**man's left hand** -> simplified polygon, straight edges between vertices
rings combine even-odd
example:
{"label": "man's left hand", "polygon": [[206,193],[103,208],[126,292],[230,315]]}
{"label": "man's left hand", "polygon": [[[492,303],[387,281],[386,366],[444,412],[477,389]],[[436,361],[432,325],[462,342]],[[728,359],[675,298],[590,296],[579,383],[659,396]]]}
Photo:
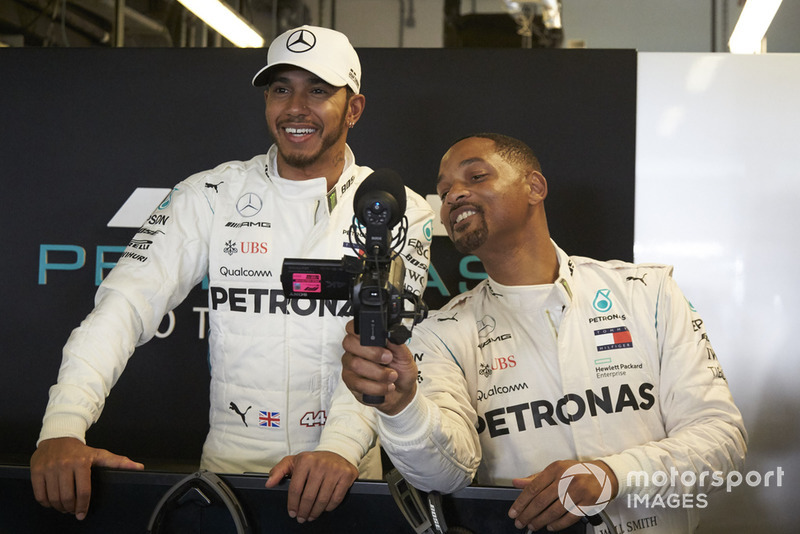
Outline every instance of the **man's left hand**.
{"label": "man's left hand", "polygon": [[[509,509],[509,517],[515,520],[515,525],[517,529],[528,528],[534,531],[545,528],[554,531],[562,530],[579,521],[581,517],[568,512],[558,497],[558,485],[561,477],[568,468],[578,463],[593,464],[604,470],[612,485],[611,500],[618,494],[618,481],[612,470],[603,461],[594,461],[580,462],[572,460],[565,460],[552,463],[542,471],[525,478],[513,479],[512,484],[523,491]],[[591,506],[597,504],[603,487],[594,474],[576,474],[569,483],[568,495],[576,505]]]}
{"label": "man's left hand", "polygon": [[291,476],[288,494],[288,514],[299,522],[312,521],[320,516],[323,511],[331,511],[340,504],[358,475],[358,469],[352,464],[336,453],[324,451],[313,451],[285,457],[271,470],[265,486],[269,488],[277,486],[285,476]]}

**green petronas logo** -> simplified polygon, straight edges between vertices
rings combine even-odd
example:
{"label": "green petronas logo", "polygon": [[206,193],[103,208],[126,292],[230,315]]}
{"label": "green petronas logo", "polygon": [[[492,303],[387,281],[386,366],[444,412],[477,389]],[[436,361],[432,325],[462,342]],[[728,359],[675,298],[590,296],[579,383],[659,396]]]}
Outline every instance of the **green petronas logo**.
{"label": "green petronas logo", "polygon": [[601,313],[605,313],[609,311],[612,307],[612,302],[610,296],[610,289],[601,289],[598,290],[594,299],[593,304],[594,309]]}

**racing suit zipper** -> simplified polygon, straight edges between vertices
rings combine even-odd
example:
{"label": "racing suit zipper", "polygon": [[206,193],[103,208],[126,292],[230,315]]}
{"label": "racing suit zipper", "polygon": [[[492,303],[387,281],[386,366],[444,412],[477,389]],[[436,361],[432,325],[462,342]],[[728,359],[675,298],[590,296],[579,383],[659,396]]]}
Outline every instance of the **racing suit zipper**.
{"label": "racing suit zipper", "polygon": [[546,309],[545,311],[551,331],[555,340],[558,341],[558,331],[549,309]]}
{"label": "racing suit zipper", "polygon": [[[558,328],[555,322],[549,309],[546,309],[545,312],[553,335],[555,340],[558,341]],[[566,280],[562,278],[560,282],[570,300],[572,299],[572,293],[568,284]],[[561,310],[562,316],[561,320],[563,321],[563,315],[565,311],[566,306],[562,306]]]}

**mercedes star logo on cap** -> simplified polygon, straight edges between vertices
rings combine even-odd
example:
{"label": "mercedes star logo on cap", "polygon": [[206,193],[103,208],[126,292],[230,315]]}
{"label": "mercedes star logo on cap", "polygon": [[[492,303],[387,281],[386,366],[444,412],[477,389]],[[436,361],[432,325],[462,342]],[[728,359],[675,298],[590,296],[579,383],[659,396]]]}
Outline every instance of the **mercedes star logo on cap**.
{"label": "mercedes star logo on cap", "polygon": [[287,49],[292,52],[299,53],[306,52],[314,47],[316,43],[316,38],[314,34],[309,31],[304,29],[300,29],[290,35],[287,41]]}

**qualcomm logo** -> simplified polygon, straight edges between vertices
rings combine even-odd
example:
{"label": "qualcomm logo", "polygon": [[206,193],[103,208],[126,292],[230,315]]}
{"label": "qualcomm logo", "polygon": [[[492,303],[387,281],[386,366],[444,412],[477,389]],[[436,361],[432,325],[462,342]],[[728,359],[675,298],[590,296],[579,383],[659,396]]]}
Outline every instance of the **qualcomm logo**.
{"label": "qualcomm logo", "polygon": [[139,228],[156,208],[161,206],[163,202],[167,202],[167,197],[172,192],[172,188],[155,188],[137,187],[134,191],[107,224],[108,227],[132,228]]}

